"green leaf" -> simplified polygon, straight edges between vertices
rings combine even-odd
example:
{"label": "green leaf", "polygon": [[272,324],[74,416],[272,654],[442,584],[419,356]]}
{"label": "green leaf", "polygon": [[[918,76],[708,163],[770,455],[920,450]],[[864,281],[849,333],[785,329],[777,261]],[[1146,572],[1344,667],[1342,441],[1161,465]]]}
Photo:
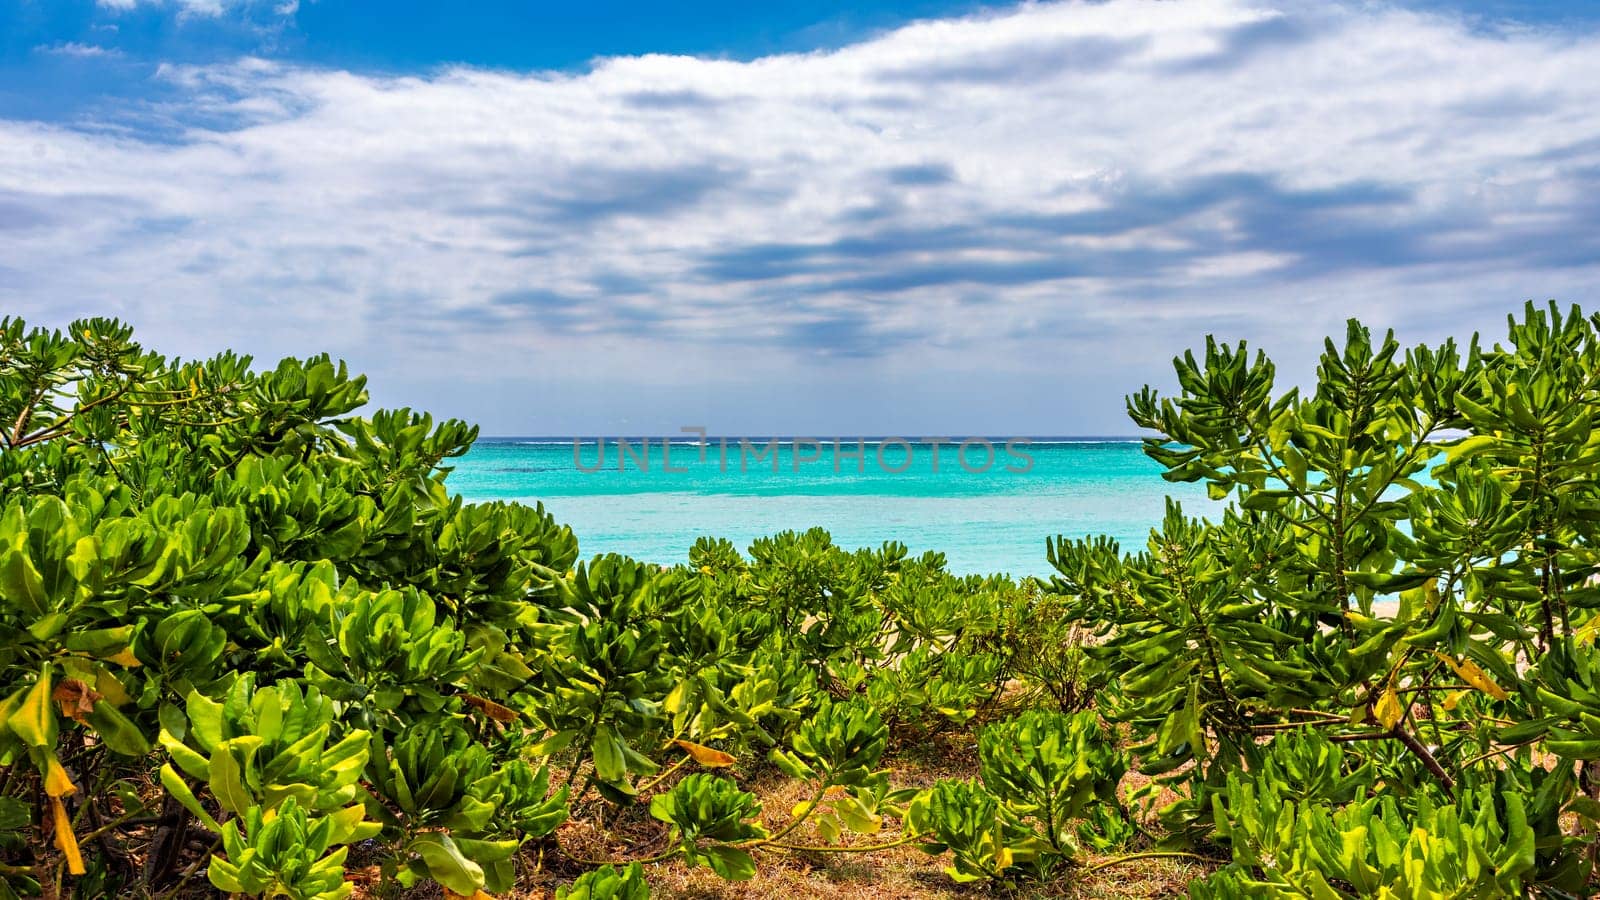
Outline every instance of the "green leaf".
{"label": "green leaf", "polygon": [[497,841],[462,838],[453,839],[463,856],[481,864],[509,860],[516,853],[520,842],[513,840],[501,840]]}
{"label": "green leaf", "polygon": [[134,635],[135,627],[131,625],[79,631],[71,633],[61,640],[62,646],[70,651],[100,658],[113,656],[129,647]]}
{"label": "green leaf", "polygon": [[1575,814],[1595,823],[1600,823],[1600,802],[1581,795],[1572,799],[1566,807],[1567,811]]}
{"label": "green leaf", "polygon": [[705,858],[708,866],[722,878],[729,881],[742,881],[751,879],[755,875],[756,869],[753,857],[748,852],[732,847],[716,845],[699,849],[697,852]]}
{"label": "green leaf", "polygon": [[[1501,443],[1500,438],[1494,435],[1479,434],[1468,437],[1446,448],[1446,458],[1452,462],[1464,460],[1491,450]],[[1476,417],[1485,418],[1489,416],[1488,411],[1468,401],[1462,403],[1465,398],[1458,398],[1464,409],[1473,408],[1484,414]]]}
{"label": "green leaf", "polygon": [[40,641],[47,641],[54,637],[66,625],[68,618],[66,614],[58,611],[41,617],[28,626],[28,632],[36,639]]}
{"label": "green leaf", "polygon": [[223,705],[192,690],[188,695],[186,706],[190,732],[206,752],[215,752],[222,739]]}
{"label": "green leaf", "polygon": [[[210,761],[210,776],[209,787],[223,808],[237,815],[241,815],[255,802],[245,784],[242,769],[232,750],[233,740],[218,747]],[[245,752],[254,752],[252,747]],[[249,745],[241,745],[242,750]]]}
{"label": "green leaf", "polygon": [[596,771],[601,780],[615,784],[623,781],[627,778],[626,759],[622,740],[610,725],[602,725],[596,729],[591,745],[591,750]]}
{"label": "green leaf", "polygon": [[170,764],[164,764],[159,771],[160,781],[169,794],[200,820],[203,825],[214,833],[221,834],[222,828],[200,803],[190,787]]}
{"label": "green leaf", "polygon": [[183,771],[192,777],[209,781],[211,773],[209,761],[203,756],[179,741],[164,727],[158,735],[158,741]]}
{"label": "green leaf", "polygon": [[95,703],[93,710],[87,716],[88,722],[113,751],[128,756],[142,756],[150,752],[151,744],[135,724],[108,702]]}
{"label": "green leaf", "polygon": [[768,759],[782,772],[789,777],[802,780],[809,780],[815,777],[815,772],[794,754],[778,749],[774,749],[768,755]]}
{"label": "green leaf", "polygon": [[31,814],[29,805],[16,798],[0,796],[0,832],[20,832],[31,826]]}
{"label": "green leaf", "polygon": [[439,832],[427,832],[414,838],[407,849],[421,857],[431,878],[454,893],[470,897],[484,886],[485,876],[481,867],[463,854],[455,842],[446,834]]}
{"label": "green leaf", "polygon": [[207,878],[219,890],[232,894],[239,894],[246,893],[248,889],[240,877],[240,872],[239,868],[226,860],[213,856],[207,868]]}
{"label": "green leaf", "polygon": [[14,550],[0,557],[0,593],[7,599],[21,606],[26,613],[36,617],[44,616],[51,606],[42,579],[37,569],[22,550]]}

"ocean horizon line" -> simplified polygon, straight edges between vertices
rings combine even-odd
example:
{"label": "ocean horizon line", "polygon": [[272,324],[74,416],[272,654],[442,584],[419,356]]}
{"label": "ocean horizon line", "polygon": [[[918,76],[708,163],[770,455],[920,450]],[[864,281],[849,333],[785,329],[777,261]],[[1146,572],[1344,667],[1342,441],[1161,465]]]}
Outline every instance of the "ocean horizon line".
{"label": "ocean horizon line", "polygon": [[[914,446],[932,446],[934,441],[927,437],[912,438],[901,435],[818,436],[810,435],[708,435],[703,439],[698,434],[678,435],[636,435],[479,435],[479,442],[555,445],[576,442],[592,445],[602,440],[609,442],[624,440],[635,442],[649,441],[658,444],[664,440],[674,444],[695,445],[723,441],[736,442],[742,440],[752,443],[804,441],[814,441],[826,444],[834,441],[876,443],[887,441],[903,441]],[[1124,435],[966,435],[958,438],[939,436],[938,444],[954,445],[964,441],[985,440],[998,445],[1010,441],[1026,441],[1032,444],[1072,444],[1139,443],[1144,437]]]}

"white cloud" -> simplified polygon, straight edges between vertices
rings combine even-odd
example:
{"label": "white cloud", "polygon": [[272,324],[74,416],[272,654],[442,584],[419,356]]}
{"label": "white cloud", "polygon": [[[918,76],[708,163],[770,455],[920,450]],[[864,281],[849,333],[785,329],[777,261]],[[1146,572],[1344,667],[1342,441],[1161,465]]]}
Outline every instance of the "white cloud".
{"label": "white cloud", "polygon": [[[609,416],[697,421],[759,393],[803,399],[850,384],[834,411],[882,423],[900,399],[961,384],[964,372],[1042,393],[1035,421],[990,421],[997,405],[974,390],[940,406],[974,430],[1118,431],[1121,392],[1165,375],[1165,359],[1209,330],[1305,358],[1348,314],[1401,326],[1415,339],[1489,326],[1525,296],[1600,300],[1600,111],[1588,86],[1600,82],[1600,35],[1526,30],[1491,33],[1452,19],[1379,6],[1268,8],[1239,0],[1037,4],[998,14],[917,24],[837,50],[735,61],[654,55],[603,60],[582,74],[453,69],[412,77],[380,77],[249,59],[218,67],[164,67],[160,77],[179,97],[124,120],[68,127],[0,121],[0,303],[37,319],[107,311],[134,319],[152,343],[194,355],[227,344],[275,355],[324,347],[349,357],[402,398],[484,418],[492,431],[565,430]],[[696,399],[664,402],[647,387],[662,383],[698,385]],[[902,386],[876,398],[858,387],[868,375]],[[444,371],[473,396],[445,394]]]}
{"label": "white cloud", "polygon": [[52,55],[82,58],[90,58],[120,56],[122,52],[113,48],[108,48],[98,45],[75,42],[62,42],[50,45],[41,45],[35,48],[36,52]]}
{"label": "white cloud", "polygon": [[[125,12],[141,6],[163,6],[177,8],[180,18],[195,16],[209,18],[219,17],[231,7],[243,5],[250,0],[95,0],[100,7],[120,12]],[[298,9],[298,3],[291,1],[273,7],[281,15],[291,15]]]}

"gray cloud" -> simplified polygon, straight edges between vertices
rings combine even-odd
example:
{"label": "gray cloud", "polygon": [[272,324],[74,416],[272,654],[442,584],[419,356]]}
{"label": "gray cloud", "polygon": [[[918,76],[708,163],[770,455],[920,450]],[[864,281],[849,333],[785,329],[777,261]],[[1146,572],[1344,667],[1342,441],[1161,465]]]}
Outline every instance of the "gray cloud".
{"label": "gray cloud", "polygon": [[1310,42],[1317,36],[1328,37],[1327,30],[1308,20],[1306,10],[1302,9],[1293,14],[1272,15],[1229,28],[1221,33],[1216,50],[1175,61],[1164,67],[1173,73],[1198,73],[1241,69],[1264,55],[1285,51]]}
{"label": "gray cloud", "polygon": [[[702,259],[699,275],[712,281],[760,281],[813,276],[833,279],[816,285],[815,290],[894,292],[944,285],[1011,285],[1079,278],[1151,277],[1191,262],[1232,252],[1269,251],[1290,255],[1302,273],[1348,267],[1378,267],[1431,261],[1422,240],[1439,222],[1382,225],[1369,220],[1374,213],[1405,211],[1412,198],[1407,190],[1367,181],[1313,190],[1284,189],[1271,179],[1246,172],[1199,177],[1168,186],[1121,186],[1098,196],[1092,209],[1058,214],[997,212],[962,225],[933,228],[888,227],[814,244],[757,244],[717,251]],[[1185,238],[1186,247],[1156,249],[1088,249],[1073,239],[1115,237],[1153,229],[1167,229]],[[989,251],[1005,251],[1030,257],[1000,261],[955,257]],[[1228,228],[1193,221],[1209,213],[1228,219]],[[936,262],[913,261],[931,256],[944,257]]]}
{"label": "gray cloud", "polygon": [[999,49],[979,52],[955,52],[943,57],[889,69],[880,74],[884,80],[927,87],[953,83],[1005,86],[1031,83],[1073,72],[1108,68],[1141,49],[1147,43],[1141,38],[1120,39],[1097,36],[1083,37],[1072,36],[1042,38],[1014,43]]}
{"label": "gray cloud", "polygon": [[870,317],[859,311],[843,311],[801,320],[785,325],[777,337],[777,343],[784,348],[809,356],[842,359],[871,359],[925,340],[927,336],[909,330],[887,331],[875,328]]}
{"label": "gray cloud", "polygon": [[901,187],[920,187],[942,185],[956,181],[954,169],[948,163],[927,163],[893,167],[886,172],[887,180],[890,185]]}
{"label": "gray cloud", "polygon": [[585,168],[567,173],[562,186],[529,197],[545,220],[558,227],[569,225],[589,226],[615,217],[658,218],[681,212],[700,203],[712,192],[735,185],[742,177],[738,172],[702,165],[687,165],[661,169]]}
{"label": "gray cloud", "polygon": [[702,111],[714,109],[730,101],[694,90],[642,90],[625,94],[620,99],[627,105],[634,108],[650,110],[677,111],[681,110]]}
{"label": "gray cloud", "polygon": [[3,191],[0,195],[0,230],[13,231],[48,227],[54,220],[53,216],[47,212],[39,198],[21,192]]}

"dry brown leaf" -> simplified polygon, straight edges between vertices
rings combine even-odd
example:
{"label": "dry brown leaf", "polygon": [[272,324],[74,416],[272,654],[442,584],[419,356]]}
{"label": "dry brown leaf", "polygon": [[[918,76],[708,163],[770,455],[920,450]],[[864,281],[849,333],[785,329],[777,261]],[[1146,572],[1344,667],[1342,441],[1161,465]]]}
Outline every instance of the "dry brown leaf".
{"label": "dry brown leaf", "polygon": [[86,682],[73,678],[65,678],[57,685],[52,693],[52,697],[60,706],[62,714],[70,717],[80,723],[86,722],[87,715],[93,712],[94,704],[102,695],[90,688]]}
{"label": "dry brown leaf", "polygon": [[515,710],[490,700],[475,695],[467,694],[463,696],[467,705],[477,709],[493,720],[504,723],[515,722],[520,716]]}

